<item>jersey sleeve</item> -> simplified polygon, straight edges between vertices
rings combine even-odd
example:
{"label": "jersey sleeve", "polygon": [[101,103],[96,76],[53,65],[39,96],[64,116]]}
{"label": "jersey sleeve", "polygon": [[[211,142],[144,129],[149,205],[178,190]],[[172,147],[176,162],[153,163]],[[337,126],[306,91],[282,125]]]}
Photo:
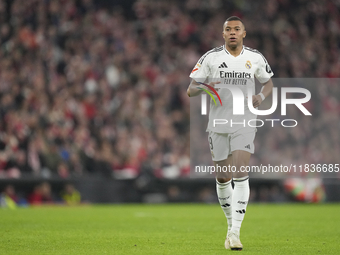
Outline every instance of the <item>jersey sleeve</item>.
{"label": "jersey sleeve", "polygon": [[210,73],[209,62],[209,58],[208,53],[204,54],[198,61],[196,65],[194,67],[189,76],[189,77],[193,79],[197,82],[204,82],[209,75]]}
{"label": "jersey sleeve", "polygon": [[259,57],[259,64],[257,69],[255,73],[255,77],[259,80],[260,83],[266,83],[274,74],[271,69],[270,66],[265,58],[261,54]]}

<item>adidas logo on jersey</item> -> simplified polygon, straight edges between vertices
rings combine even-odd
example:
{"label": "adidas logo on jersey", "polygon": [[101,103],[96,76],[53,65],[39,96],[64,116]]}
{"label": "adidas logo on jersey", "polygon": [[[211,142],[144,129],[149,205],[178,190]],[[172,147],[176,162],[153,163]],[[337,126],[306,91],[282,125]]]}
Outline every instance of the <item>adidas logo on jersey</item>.
{"label": "adidas logo on jersey", "polygon": [[249,144],[244,147],[250,150],[250,145]]}
{"label": "adidas logo on jersey", "polygon": [[224,62],[217,68],[228,68],[227,64]]}

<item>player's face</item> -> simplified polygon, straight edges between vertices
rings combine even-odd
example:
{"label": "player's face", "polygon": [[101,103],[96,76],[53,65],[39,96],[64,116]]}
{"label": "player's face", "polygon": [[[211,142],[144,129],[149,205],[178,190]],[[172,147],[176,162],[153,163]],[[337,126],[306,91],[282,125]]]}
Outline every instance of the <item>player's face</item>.
{"label": "player's face", "polygon": [[243,39],[246,35],[246,31],[241,21],[236,20],[234,21],[229,21],[225,22],[223,29],[223,37],[228,47],[229,46],[231,48],[235,48],[240,45],[243,45]]}

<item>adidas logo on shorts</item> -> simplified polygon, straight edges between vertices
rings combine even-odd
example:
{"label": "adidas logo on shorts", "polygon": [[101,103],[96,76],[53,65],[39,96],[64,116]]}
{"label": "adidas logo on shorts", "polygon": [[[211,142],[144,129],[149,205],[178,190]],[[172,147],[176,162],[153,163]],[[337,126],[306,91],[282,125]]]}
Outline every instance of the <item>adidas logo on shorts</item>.
{"label": "adidas logo on shorts", "polygon": [[250,150],[250,144],[249,144],[245,146],[245,148]]}

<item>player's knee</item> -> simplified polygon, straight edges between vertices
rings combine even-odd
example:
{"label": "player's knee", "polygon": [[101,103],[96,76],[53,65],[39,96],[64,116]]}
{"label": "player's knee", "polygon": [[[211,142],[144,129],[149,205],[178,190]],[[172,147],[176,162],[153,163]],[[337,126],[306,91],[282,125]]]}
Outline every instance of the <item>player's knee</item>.
{"label": "player's knee", "polygon": [[219,183],[225,183],[231,180],[231,178],[227,178],[219,177],[220,178],[216,178]]}

